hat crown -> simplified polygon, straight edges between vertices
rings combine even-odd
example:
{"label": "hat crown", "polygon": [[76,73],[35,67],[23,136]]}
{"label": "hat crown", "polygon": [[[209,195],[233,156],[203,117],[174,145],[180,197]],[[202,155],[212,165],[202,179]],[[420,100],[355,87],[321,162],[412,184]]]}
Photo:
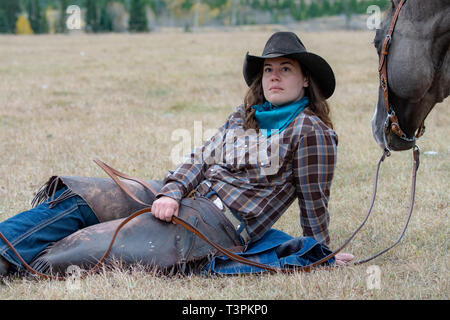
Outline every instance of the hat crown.
{"label": "hat crown", "polygon": [[282,32],[277,32],[270,37],[265,46],[263,51],[262,56],[265,56],[273,54],[278,54],[286,55],[294,53],[305,52],[307,51],[305,47],[301,41],[294,32],[286,32],[280,31]]}

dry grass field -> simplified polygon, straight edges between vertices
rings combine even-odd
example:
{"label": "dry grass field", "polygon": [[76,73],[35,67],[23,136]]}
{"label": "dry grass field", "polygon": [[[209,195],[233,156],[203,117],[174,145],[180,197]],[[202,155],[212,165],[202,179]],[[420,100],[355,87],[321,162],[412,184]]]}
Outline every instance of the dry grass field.
{"label": "dry grass field", "polygon": [[[146,179],[160,179],[166,171],[175,167],[170,157],[173,145],[172,134],[176,129],[186,129],[193,135],[193,121],[201,121],[203,130],[217,128],[242,100],[246,87],[241,73],[245,52],[260,54],[272,30],[258,31],[171,33],[92,35],[0,36],[0,221],[30,207],[30,201],[41,184],[51,175],[106,176],[90,159],[98,157],[119,170]],[[68,289],[67,283],[62,282],[11,277],[0,282],[0,299],[330,299],[449,299],[448,257],[450,148],[448,142],[450,119],[449,99],[433,109],[426,122],[428,132],[418,141],[422,154],[418,175],[415,210],[405,237],[396,248],[365,265],[287,275],[277,274],[224,277],[159,277],[141,270],[105,272],[80,281],[77,288]],[[339,136],[339,158],[330,201],[332,248],[337,248],[361,222],[369,206],[376,164],[382,152],[371,137],[370,122],[377,96],[377,56],[372,44],[373,32],[338,32],[298,33],[308,49],[325,57],[333,67],[337,78],[336,92],[330,101],[335,128]],[[361,260],[396,241],[406,218],[409,199],[412,152],[401,152],[392,154],[382,165],[378,197],[372,217],[346,250]],[[298,207],[296,202],[274,226],[294,236],[300,236]],[[369,264],[379,266],[381,273],[380,288],[372,289],[367,286]]]}

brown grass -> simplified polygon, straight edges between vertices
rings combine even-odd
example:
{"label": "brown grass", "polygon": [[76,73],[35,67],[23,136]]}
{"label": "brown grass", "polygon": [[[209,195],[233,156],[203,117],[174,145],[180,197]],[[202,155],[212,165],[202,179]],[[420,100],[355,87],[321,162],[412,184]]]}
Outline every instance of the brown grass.
{"label": "brown grass", "polygon": [[[40,185],[52,174],[95,176],[105,175],[90,159],[98,157],[121,171],[146,179],[160,179],[168,169],[174,169],[170,156],[172,146],[171,135],[176,129],[186,129],[193,135],[193,121],[202,121],[203,129],[217,128],[242,100],[246,87],[242,74],[242,63],[246,50],[258,55],[272,31],[233,32],[175,33],[157,33],[141,35],[0,36],[0,220],[5,219],[30,207],[29,202]],[[449,99],[435,108],[428,118],[426,135],[418,142],[423,152],[418,176],[415,212],[405,238],[399,246],[373,261],[381,270],[381,289],[368,289],[366,265],[291,275],[258,275],[231,277],[158,277],[140,270],[106,272],[80,281],[78,290],[67,290],[66,283],[10,278],[0,285],[0,299],[449,299],[448,214],[449,149],[447,139],[450,124]],[[371,42],[374,34],[370,32],[328,32],[324,33],[299,33],[308,49],[325,57],[334,68],[337,79],[336,93],[330,100],[332,116],[339,139],[339,158],[330,202],[332,247],[337,248],[361,222],[369,205],[375,166],[381,152],[371,136],[370,123],[377,96],[377,57]],[[347,250],[360,259],[392,244],[401,230],[407,211],[410,184],[411,152],[396,153],[385,161],[381,171],[380,191],[373,217]],[[300,237],[298,207],[295,203],[274,227]],[[425,151],[436,151],[437,155],[426,155]]]}

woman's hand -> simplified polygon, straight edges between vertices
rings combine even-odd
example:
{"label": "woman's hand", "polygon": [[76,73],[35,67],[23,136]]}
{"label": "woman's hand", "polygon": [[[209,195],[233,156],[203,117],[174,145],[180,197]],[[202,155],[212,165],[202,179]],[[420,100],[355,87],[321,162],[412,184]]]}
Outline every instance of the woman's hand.
{"label": "woman's hand", "polygon": [[162,197],[154,201],[152,205],[152,212],[153,216],[159,219],[164,221],[169,222],[172,220],[172,216],[178,216],[178,212],[179,206],[178,202],[172,198],[165,196]]}
{"label": "woman's hand", "polygon": [[340,266],[344,266],[348,264],[352,259],[353,261],[354,256],[352,254],[348,253],[339,253],[335,255],[336,263],[336,265]]}

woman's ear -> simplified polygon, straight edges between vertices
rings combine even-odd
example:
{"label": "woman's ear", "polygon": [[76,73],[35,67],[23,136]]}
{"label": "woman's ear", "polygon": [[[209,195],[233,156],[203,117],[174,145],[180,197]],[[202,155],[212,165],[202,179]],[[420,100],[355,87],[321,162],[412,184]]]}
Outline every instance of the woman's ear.
{"label": "woman's ear", "polygon": [[309,78],[305,78],[303,86],[305,87],[309,87]]}

